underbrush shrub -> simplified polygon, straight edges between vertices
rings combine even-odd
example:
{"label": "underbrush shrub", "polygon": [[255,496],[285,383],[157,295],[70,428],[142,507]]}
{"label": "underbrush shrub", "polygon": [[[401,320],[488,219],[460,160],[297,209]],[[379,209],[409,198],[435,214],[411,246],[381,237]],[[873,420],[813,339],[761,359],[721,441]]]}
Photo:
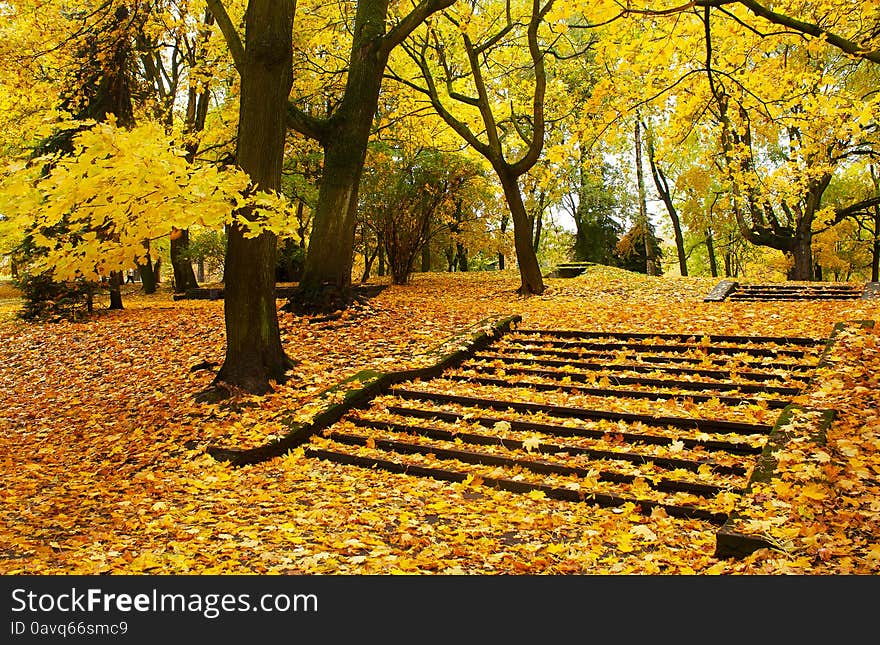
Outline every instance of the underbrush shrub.
{"label": "underbrush shrub", "polygon": [[33,321],[79,320],[92,313],[94,296],[99,287],[97,283],[84,280],[57,282],[47,273],[33,275],[24,273],[13,283],[20,290],[23,303],[19,315],[22,319]]}

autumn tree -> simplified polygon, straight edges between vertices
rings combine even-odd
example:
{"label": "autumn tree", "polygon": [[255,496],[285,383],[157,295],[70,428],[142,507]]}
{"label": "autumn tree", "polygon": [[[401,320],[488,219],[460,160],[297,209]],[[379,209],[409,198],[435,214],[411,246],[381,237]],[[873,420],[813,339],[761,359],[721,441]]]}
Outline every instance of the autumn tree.
{"label": "autumn tree", "polygon": [[[143,20],[143,16],[133,15],[125,5],[114,6],[109,3],[92,13],[75,11],[68,21],[71,26],[80,22],[90,25],[83,33],[63,39],[60,44],[78,62],[69,68],[62,82],[59,109],[73,117],[73,124],[57,130],[35,148],[32,155],[42,165],[41,174],[50,174],[59,157],[72,155],[75,151],[74,141],[90,122],[110,122],[126,129],[135,125],[131,94],[131,80],[132,32]],[[39,229],[39,224],[31,228],[29,239],[45,240],[51,245],[56,245],[46,236],[64,235],[104,237],[113,236],[112,230],[89,224],[83,229],[71,228],[71,220],[63,213],[60,219]],[[103,274],[108,280],[111,309],[123,309],[121,287],[123,280],[122,267],[110,266],[108,272]],[[40,245],[31,244],[29,248],[35,251]]]}
{"label": "autumn tree", "polygon": [[[358,0],[350,28],[350,48],[345,58],[344,81],[340,94],[333,101],[317,106],[294,100],[285,105],[288,126],[302,134],[318,141],[324,150],[322,177],[309,240],[299,295],[288,305],[313,309],[334,308],[345,305],[350,296],[359,182],[389,54],[430,15],[452,4],[453,0],[423,0],[402,16],[390,12],[388,0]],[[212,10],[220,2],[211,1]]]}
{"label": "autumn tree", "polygon": [[[273,192],[280,190],[287,123],[286,111],[293,79],[292,62],[292,34],[295,6],[293,0],[250,0],[245,11],[245,33],[242,43],[222,3],[213,0],[207,3],[226,39],[240,76],[239,120],[235,162],[247,175],[256,191]],[[270,381],[284,382],[292,361],[285,353],[281,343],[275,293],[275,268],[277,260],[277,235],[268,229],[252,236],[243,222],[236,222],[227,228],[227,251],[225,265],[224,312],[226,327],[226,355],[213,384],[219,389],[239,388],[250,393],[263,394],[271,389]],[[255,219],[249,205],[239,212],[245,221]]]}
{"label": "autumn tree", "polygon": [[589,261],[613,266],[615,246],[623,233],[619,211],[621,206],[621,179],[615,176],[616,170],[606,163],[590,164],[583,148],[579,147],[567,170],[567,182],[569,189],[562,199],[562,207],[575,223],[575,237],[572,251],[575,261]]}
{"label": "autumn tree", "polygon": [[[290,362],[280,349],[274,294],[274,259],[259,253],[274,253],[275,234],[283,227],[286,208],[273,191],[277,188],[284,140],[284,110],[291,73],[289,61],[280,78],[273,78],[278,52],[290,52],[293,6],[264,3],[254,6],[250,14],[252,55],[244,66],[250,75],[241,92],[245,116],[238,138],[238,161],[251,177],[214,163],[193,164],[169,136],[166,122],[157,122],[144,112],[135,128],[119,128],[126,118],[92,127],[86,122],[76,120],[75,155],[55,161],[51,175],[36,182],[24,172],[12,172],[4,179],[14,198],[1,206],[21,222],[30,216],[51,224],[60,217],[80,225],[68,238],[48,243],[53,271],[58,275],[106,275],[102,272],[141,261],[147,251],[144,241],[196,223],[206,227],[229,225],[233,241],[229,275],[235,276],[227,287],[228,358],[216,382],[256,392],[268,389],[269,378],[281,378]],[[79,83],[100,96],[105,85],[112,90],[128,79],[129,67],[103,53],[130,47],[131,33],[95,40],[100,54],[93,59],[126,78]],[[94,17],[111,5],[102,5],[99,12],[82,17],[79,32],[95,38]],[[280,48],[264,47],[279,32],[281,36]],[[272,105],[270,88],[275,90],[280,102]],[[94,107],[98,112],[123,114],[117,110]],[[273,31],[286,16],[288,26]],[[266,227],[268,213],[279,215]],[[110,98],[123,96],[119,91],[109,91]],[[267,261],[269,270],[261,271]]]}
{"label": "autumn tree", "polygon": [[627,270],[652,276],[658,276],[662,274],[661,261],[663,254],[657,237],[653,227],[648,220],[639,217],[636,221],[617,243],[614,254],[616,259],[615,264]]}
{"label": "autumn tree", "polygon": [[876,64],[880,63],[880,32],[876,10],[870,3],[859,2],[846,5],[842,12],[840,5],[829,2],[818,2],[807,4],[798,2],[764,3],[753,0],[696,0],[695,7],[724,9],[732,5],[740,5],[756,16],[774,25],[824,41],[848,55],[866,60]]}
{"label": "autumn tree", "polygon": [[676,251],[681,276],[688,276],[687,254],[681,222],[673,196],[673,187],[663,167],[657,158],[654,142],[654,135],[652,129],[646,125],[642,126],[646,133],[646,149],[650,171],[656,191],[665,207],[672,226]]}
{"label": "autumn tree", "polygon": [[[170,135],[178,126],[174,115],[182,112],[183,122],[180,134],[189,163],[195,162],[200,148],[200,135],[205,130],[211,101],[211,85],[216,82],[209,48],[214,22],[213,15],[205,8],[198,17],[189,13],[189,9],[196,10],[196,3],[190,6],[161,6],[165,3],[155,3],[153,10],[153,20],[136,34],[136,45],[143,90],[140,100],[156,120],[164,124]],[[189,248],[190,230],[174,228],[170,235],[170,258],[174,276],[173,287],[175,293],[183,293],[199,285],[190,260]],[[149,271],[152,267],[148,264],[145,268]]]}
{"label": "autumn tree", "polygon": [[[460,15],[444,14],[444,25],[435,24],[405,49],[418,69],[420,83],[401,79],[411,87],[424,94],[437,112],[462,139],[489,162],[501,184],[513,225],[514,243],[520,277],[520,293],[526,295],[543,293],[544,284],[533,243],[532,228],[519,181],[539,160],[544,146],[546,129],[545,102],[548,79],[545,60],[548,43],[559,41],[554,36],[554,24],[545,24],[555,0],[543,3],[533,0],[522,7],[509,2],[504,7],[476,4],[463,7]],[[511,51],[523,51],[527,61],[506,59]]]}

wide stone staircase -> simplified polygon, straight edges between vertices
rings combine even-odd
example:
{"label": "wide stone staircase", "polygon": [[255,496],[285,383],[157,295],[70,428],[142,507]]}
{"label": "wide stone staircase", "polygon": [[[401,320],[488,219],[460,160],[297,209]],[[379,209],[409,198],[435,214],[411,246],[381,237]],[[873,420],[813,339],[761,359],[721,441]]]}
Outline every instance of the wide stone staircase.
{"label": "wide stone staircase", "polygon": [[524,329],[514,329],[483,344],[430,377],[405,379],[384,387],[307,439],[304,454],[318,459],[453,482],[471,481],[514,492],[542,491],[547,498],[612,508],[630,503],[646,514],[659,507],[672,517],[703,519],[710,528],[724,525],[736,500],[747,488],[752,471],[783,408],[807,386],[826,346],[826,339],[810,338]]}

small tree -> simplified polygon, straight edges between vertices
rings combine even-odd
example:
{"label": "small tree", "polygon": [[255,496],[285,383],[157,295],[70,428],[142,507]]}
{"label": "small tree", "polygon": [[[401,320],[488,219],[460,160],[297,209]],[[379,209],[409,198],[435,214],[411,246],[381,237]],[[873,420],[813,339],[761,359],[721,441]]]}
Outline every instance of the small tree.
{"label": "small tree", "polygon": [[[661,265],[662,251],[653,227],[649,222],[647,232],[647,241],[643,221],[637,221],[618,242],[615,251],[616,264],[622,268],[630,271],[652,275],[662,275]],[[649,247],[652,252],[653,270],[648,272],[648,257],[645,249]]]}

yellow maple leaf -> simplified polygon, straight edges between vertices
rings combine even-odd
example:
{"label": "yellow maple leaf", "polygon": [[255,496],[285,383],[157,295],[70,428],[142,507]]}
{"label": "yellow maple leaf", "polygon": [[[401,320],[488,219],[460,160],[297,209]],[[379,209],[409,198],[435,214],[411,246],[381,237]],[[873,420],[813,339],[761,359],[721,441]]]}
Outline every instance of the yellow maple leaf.
{"label": "yellow maple leaf", "polygon": [[546,495],[543,490],[534,489],[525,494],[531,499],[540,501],[546,499]]}
{"label": "yellow maple leaf", "polygon": [[802,496],[819,501],[824,499],[827,497],[827,493],[823,486],[813,483],[815,484],[809,484],[803,488],[801,492]]}
{"label": "yellow maple leaf", "polygon": [[536,435],[531,435],[522,441],[522,445],[525,450],[529,453],[539,450],[540,446],[540,437]]}

